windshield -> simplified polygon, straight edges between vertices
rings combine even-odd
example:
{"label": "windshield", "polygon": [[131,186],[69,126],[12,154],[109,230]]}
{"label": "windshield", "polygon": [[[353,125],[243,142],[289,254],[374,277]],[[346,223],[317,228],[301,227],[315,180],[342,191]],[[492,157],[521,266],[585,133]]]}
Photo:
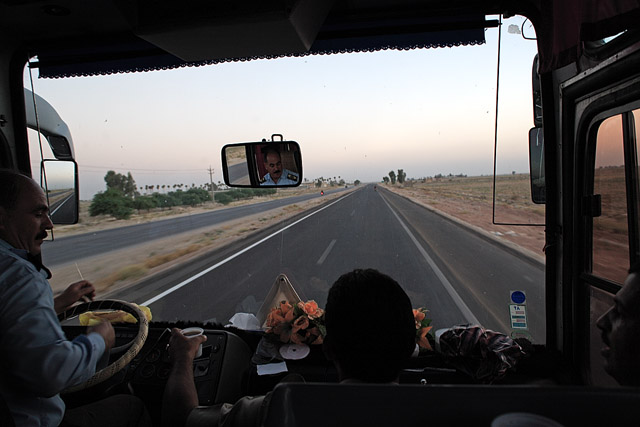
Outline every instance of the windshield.
{"label": "windshield", "polygon": [[[331,284],[342,274],[357,268],[374,268],[395,278],[409,294],[414,306],[427,308],[436,330],[462,323],[479,323],[488,328],[545,343],[543,227],[492,224],[492,199],[498,29],[487,29],[485,45],[257,60],[174,70],[63,79],[39,79],[33,69],[33,90],[56,108],[73,135],[80,185],[80,223],[54,229],[55,239],[43,245],[43,259],[53,272],[54,292],[83,277],[95,283],[99,298],[123,299],[150,306],[155,321],[191,320],[227,324],[235,312],[257,313],[279,273],[286,274],[303,300],[313,299],[322,307]],[[520,36],[523,17],[503,20],[497,160],[496,222],[531,224],[544,222],[544,207],[530,203],[528,133],[533,126],[531,68],[537,43]],[[274,133],[299,143],[304,171],[301,185],[297,188],[228,190],[223,184],[220,150],[226,144],[270,139]],[[40,160],[36,132],[29,133],[34,172]],[[32,86],[27,71],[24,87]]]}

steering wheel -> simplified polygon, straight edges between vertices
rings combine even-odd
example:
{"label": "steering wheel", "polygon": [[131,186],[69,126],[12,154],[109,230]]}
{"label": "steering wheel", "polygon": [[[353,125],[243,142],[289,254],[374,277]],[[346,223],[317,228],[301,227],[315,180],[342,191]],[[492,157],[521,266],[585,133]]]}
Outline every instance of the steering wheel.
{"label": "steering wheel", "polygon": [[88,311],[99,310],[121,310],[131,314],[136,318],[138,327],[137,332],[131,343],[118,348],[129,348],[124,354],[107,366],[97,372],[84,383],[69,387],[62,392],[67,393],[76,392],[91,387],[104,381],[110,378],[130,363],[133,359],[141,350],[148,335],[149,324],[147,318],[139,308],[132,304],[124,301],[116,300],[99,300],[77,305],[59,314],[58,318],[61,322],[65,320],[79,315]]}

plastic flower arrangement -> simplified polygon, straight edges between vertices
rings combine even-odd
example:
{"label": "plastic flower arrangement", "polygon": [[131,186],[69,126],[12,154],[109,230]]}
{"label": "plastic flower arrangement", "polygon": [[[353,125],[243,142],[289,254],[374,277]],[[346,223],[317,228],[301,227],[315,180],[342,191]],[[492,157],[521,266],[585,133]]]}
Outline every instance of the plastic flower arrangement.
{"label": "plastic flower arrangement", "polygon": [[432,328],[431,323],[431,319],[426,317],[427,309],[422,307],[417,309],[413,309],[413,313],[415,321],[416,331],[416,342],[419,347],[432,351],[434,351],[428,339],[428,335]]}
{"label": "plastic flower arrangement", "polygon": [[292,303],[285,301],[281,301],[278,307],[273,307],[267,317],[266,324],[266,337],[276,338],[280,343],[311,344],[321,344],[326,333],[324,321],[324,310],[318,307],[315,301],[311,300],[307,302]]}

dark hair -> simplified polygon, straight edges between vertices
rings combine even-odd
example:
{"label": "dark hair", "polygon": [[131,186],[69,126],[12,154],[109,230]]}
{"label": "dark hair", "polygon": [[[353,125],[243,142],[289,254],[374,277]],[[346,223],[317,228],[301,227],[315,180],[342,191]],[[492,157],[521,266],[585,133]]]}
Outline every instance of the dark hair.
{"label": "dark hair", "polygon": [[404,363],[415,349],[415,323],[410,299],[398,283],[390,277],[373,269],[362,270],[358,269],[340,276],[329,291],[325,312],[327,338],[334,353],[334,357],[348,377],[368,382],[389,382],[396,379]]}
{"label": "dark hair", "polygon": [[270,147],[268,147],[264,149],[263,148],[262,152],[264,163],[267,163],[267,155],[272,153],[277,154],[280,158],[280,153],[276,148]]}
{"label": "dark hair", "polygon": [[30,178],[20,173],[10,169],[0,169],[0,207],[7,209],[13,209],[17,202],[19,195],[22,190],[25,183]]}

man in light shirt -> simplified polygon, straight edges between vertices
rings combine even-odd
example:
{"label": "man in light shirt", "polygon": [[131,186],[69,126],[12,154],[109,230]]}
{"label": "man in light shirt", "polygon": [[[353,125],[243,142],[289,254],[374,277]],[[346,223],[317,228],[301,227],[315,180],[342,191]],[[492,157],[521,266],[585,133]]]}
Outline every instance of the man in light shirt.
{"label": "man in light shirt", "polygon": [[54,299],[52,290],[47,280],[52,275],[41,262],[41,245],[53,226],[49,214],[45,194],[38,184],[30,178],[9,170],[0,170],[0,331],[0,395],[8,407],[16,426],[101,425],[129,425],[114,419],[125,417],[133,411],[139,419],[147,419],[148,415],[141,402],[132,402],[132,396],[116,397],[109,401],[105,399],[99,406],[111,410],[82,407],[66,412],[60,392],[71,386],[83,383],[95,373],[97,361],[113,346],[115,339],[114,328],[107,322],[88,328],[87,332],[71,341],[67,340],[56,315],[84,297],[93,298],[95,290],[89,282],[83,281],[72,284],[60,295]]}

